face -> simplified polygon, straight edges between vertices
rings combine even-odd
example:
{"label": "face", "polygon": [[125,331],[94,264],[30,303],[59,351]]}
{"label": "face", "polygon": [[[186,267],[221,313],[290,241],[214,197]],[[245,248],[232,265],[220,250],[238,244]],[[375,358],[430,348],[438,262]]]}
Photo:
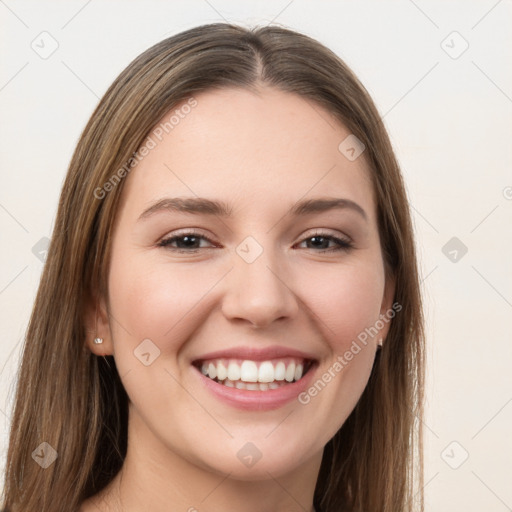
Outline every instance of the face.
{"label": "face", "polygon": [[[112,241],[107,303],[110,314],[105,346],[112,354],[130,400],[130,428],[160,460],[179,459],[199,468],[244,480],[283,475],[321,457],[323,447],[346,420],[367,385],[379,337],[385,337],[389,324],[379,321],[392,304],[393,285],[385,276],[377,223],[375,199],[364,155],[351,162],[337,148],[350,132],[320,107],[292,94],[265,87],[257,94],[233,88],[196,94],[197,104],[171,128],[152,137],[156,144],[127,177]],[[198,204],[198,197],[218,204]],[[342,200],[319,203],[314,200]]]}

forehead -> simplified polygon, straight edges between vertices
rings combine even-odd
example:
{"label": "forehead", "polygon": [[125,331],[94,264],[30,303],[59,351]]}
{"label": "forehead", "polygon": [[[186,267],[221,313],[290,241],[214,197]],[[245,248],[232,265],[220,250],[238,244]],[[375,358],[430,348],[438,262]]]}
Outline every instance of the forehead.
{"label": "forehead", "polygon": [[158,121],[150,134],[152,148],[142,159],[130,174],[123,194],[130,197],[130,202],[143,208],[147,203],[164,196],[199,196],[226,200],[234,205],[235,213],[253,205],[260,208],[261,215],[268,213],[270,219],[278,213],[279,207],[310,196],[340,196],[356,201],[374,217],[373,188],[364,155],[351,162],[337,148],[350,134],[349,130],[318,104],[297,95],[270,88],[263,88],[256,93],[242,89],[234,88],[209,91],[194,95],[193,107],[182,108],[186,101],[175,107]]}

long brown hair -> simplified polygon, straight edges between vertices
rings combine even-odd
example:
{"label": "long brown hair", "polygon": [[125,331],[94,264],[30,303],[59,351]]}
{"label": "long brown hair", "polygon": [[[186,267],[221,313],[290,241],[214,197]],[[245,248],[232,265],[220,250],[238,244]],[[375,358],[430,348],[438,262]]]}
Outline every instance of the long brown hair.
{"label": "long brown hair", "polygon": [[[364,155],[374,184],[380,236],[386,267],[396,280],[395,300],[403,309],[393,318],[383,349],[378,352],[367,387],[348,419],[326,446],[314,496],[315,507],[321,512],[407,512],[423,509],[422,428],[424,353],[423,318],[415,249],[408,202],[400,170],[381,119],[367,91],[341,59],[317,41],[299,33],[276,26],[249,28],[222,23],[198,26],[161,41],[140,55],[123,71],[104,95],[84,130],[73,155],[61,195],[52,239],[26,336],[18,380],[8,448],[3,505],[8,512],[66,512],[77,510],[82,501],[102,490],[122,467],[127,447],[128,398],[120,380],[113,357],[96,357],[86,348],[84,310],[88,300],[108,296],[106,288],[111,235],[125,179],[121,179],[105,193],[103,186],[131,160],[154,126],[171,109],[196,93],[222,87],[251,88],[263,84],[298,95],[328,110],[367,146]],[[57,459],[45,469],[35,462],[34,450],[50,453],[45,441],[57,452]]]}

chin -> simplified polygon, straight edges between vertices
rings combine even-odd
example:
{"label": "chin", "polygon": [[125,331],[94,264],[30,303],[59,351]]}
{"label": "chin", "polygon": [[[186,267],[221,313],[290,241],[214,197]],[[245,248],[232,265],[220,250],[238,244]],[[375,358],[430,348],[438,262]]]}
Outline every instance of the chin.
{"label": "chin", "polygon": [[222,452],[214,452],[209,450],[207,455],[203,452],[202,456],[198,461],[198,465],[211,472],[224,476],[228,474],[231,479],[243,481],[250,481],[267,480],[271,477],[280,477],[290,473],[297,469],[314,455],[314,449],[307,453],[299,452],[293,447],[284,447],[280,439],[276,444],[268,440],[260,442],[230,440],[231,447],[227,446]]}

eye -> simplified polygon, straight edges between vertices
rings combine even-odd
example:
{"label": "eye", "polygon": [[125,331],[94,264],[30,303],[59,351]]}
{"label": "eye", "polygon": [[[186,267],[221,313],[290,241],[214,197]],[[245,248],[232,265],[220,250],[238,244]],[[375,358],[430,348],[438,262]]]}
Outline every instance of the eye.
{"label": "eye", "polygon": [[[186,232],[169,237],[162,240],[158,243],[158,246],[165,247],[178,252],[187,253],[193,253],[204,247],[200,247],[200,242],[203,240],[208,242],[213,245],[214,245],[210,239],[199,233],[190,231],[192,232]],[[177,247],[171,245],[176,243]]]}
{"label": "eye", "polygon": [[[320,249],[315,252],[330,252],[343,250],[344,251],[348,251],[354,247],[353,243],[350,239],[337,237],[331,234],[319,231],[314,233],[313,236],[306,238],[302,243],[303,245],[304,242],[309,245],[308,249]],[[336,245],[333,247],[326,247],[330,242],[334,242]]]}
{"label": "eye", "polygon": [[[197,232],[189,231],[166,238],[162,240],[156,245],[167,248],[173,251],[184,253],[193,253],[197,252],[201,249],[208,249],[213,247],[208,247],[201,246],[201,241],[205,241],[214,246],[214,242],[207,237]],[[350,239],[337,237],[331,234],[323,232],[315,232],[313,235],[303,240],[301,244],[305,243],[308,245],[307,249],[313,249],[317,252],[321,252],[348,251],[354,247]],[[328,247],[330,243],[334,243],[335,247]]]}

